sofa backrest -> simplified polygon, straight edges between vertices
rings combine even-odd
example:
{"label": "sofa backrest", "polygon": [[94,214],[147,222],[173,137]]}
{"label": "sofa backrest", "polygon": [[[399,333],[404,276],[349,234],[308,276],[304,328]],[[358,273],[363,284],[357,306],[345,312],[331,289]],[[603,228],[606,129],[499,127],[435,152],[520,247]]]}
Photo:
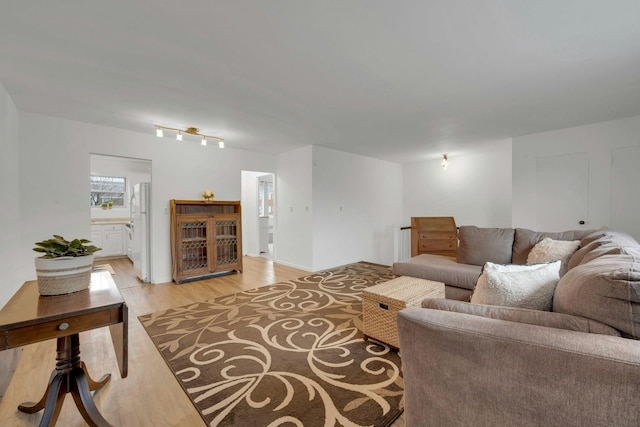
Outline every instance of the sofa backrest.
{"label": "sofa backrest", "polygon": [[554,294],[553,311],[593,319],[617,329],[626,337],[640,339],[640,245],[628,234],[617,231],[597,231],[581,239],[581,248],[572,257],[569,262],[570,269],[559,281]]}
{"label": "sofa backrest", "polygon": [[459,245],[456,260],[460,263],[482,266],[487,262],[503,264],[526,264],[529,253],[536,244],[547,237],[556,240],[572,241],[581,239],[592,234],[596,230],[572,230],[561,232],[539,232],[522,228],[484,228],[473,226],[460,226],[458,233]]}
{"label": "sofa backrest", "polygon": [[514,229],[510,228],[482,228],[474,226],[459,226],[458,236],[459,242],[456,260],[459,263],[483,266],[487,262],[491,262],[499,264],[510,264],[514,237]]}
{"label": "sofa backrest", "polygon": [[515,233],[512,251],[512,264],[526,264],[529,253],[536,244],[545,238],[550,238],[554,240],[570,241],[579,240],[593,233],[595,230],[572,230],[560,232],[539,232],[522,228],[516,228]]}
{"label": "sofa backrest", "polygon": [[634,238],[624,232],[613,230],[598,230],[587,236],[582,239],[580,247],[574,254],[569,261],[569,269],[590,261],[604,255],[613,255],[626,253],[627,250],[632,251],[639,246]]}

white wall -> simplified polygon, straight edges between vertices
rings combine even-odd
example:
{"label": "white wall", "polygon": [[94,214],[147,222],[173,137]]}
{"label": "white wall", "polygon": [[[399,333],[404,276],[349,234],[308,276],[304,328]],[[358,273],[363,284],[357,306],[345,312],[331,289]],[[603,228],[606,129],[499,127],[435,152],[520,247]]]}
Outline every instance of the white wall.
{"label": "white wall", "polygon": [[394,262],[394,229],[400,227],[402,220],[402,165],[321,147],[313,146],[313,204],[313,261],[312,270],[317,271],[351,262],[366,261],[388,265]]}
{"label": "white wall", "polygon": [[[11,297],[24,282],[24,277],[19,276],[17,267],[27,262],[16,249],[20,244],[21,240],[20,229],[19,176],[19,113],[11,98],[0,83],[0,197],[2,201],[2,209],[0,209],[0,259],[0,307],[4,306]],[[30,255],[26,260],[30,261],[34,256]]]}
{"label": "white wall", "polygon": [[[612,151],[624,147],[640,146],[640,116],[630,118],[620,119],[577,127],[535,134],[514,138],[513,143],[513,201],[512,214],[514,226],[536,229],[536,209],[534,196],[536,188],[536,161],[538,157],[579,153],[586,153],[589,161],[588,220],[589,228],[597,228],[611,225],[612,167]],[[629,207],[639,212],[640,206]]]}
{"label": "white wall", "polygon": [[[47,238],[54,233],[72,237],[90,236],[90,211],[88,204],[89,154],[94,153],[152,160],[153,174],[151,226],[152,268],[152,281],[156,283],[171,281],[171,266],[169,240],[169,221],[168,208],[170,199],[200,199],[200,193],[208,187],[214,191],[217,200],[241,200],[241,170],[255,170],[275,172],[275,156],[229,148],[221,149],[214,146],[201,147],[196,140],[179,142],[171,138],[156,138],[151,127],[148,134],[128,131],[29,113],[20,113],[20,169],[20,207],[22,235],[21,259],[33,260],[34,254],[31,250],[33,242]],[[28,266],[23,266],[19,274],[20,280],[35,279],[35,273],[30,260]],[[226,147],[232,147],[231,141]]]}
{"label": "white wall", "polygon": [[506,139],[484,145],[474,152],[458,155],[449,155],[449,166],[445,171],[441,165],[441,158],[415,163],[405,164],[403,168],[403,226],[409,226],[411,216],[453,216],[457,225],[474,225],[482,227],[511,227],[511,203],[512,197],[511,174],[511,139]]}
{"label": "white wall", "polygon": [[297,268],[313,271],[312,237],[312,146],[307,146],[281,154],[277,158],[277,172],[275,185],[276,201],[276,226],[277,232],[274,236],[274,261]]}

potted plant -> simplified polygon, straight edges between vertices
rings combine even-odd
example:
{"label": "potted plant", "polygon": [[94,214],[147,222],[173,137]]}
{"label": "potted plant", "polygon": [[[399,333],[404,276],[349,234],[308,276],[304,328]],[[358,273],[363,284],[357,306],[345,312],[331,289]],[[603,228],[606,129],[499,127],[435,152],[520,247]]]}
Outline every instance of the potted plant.
{"label": "potted plant", "polygon": [[35,259],[35,264],[38,282],[38,287],[40,295],[60,295],[80,291],[89,288],[93,259],[93,254],[102,249],[92,245],[88,239],[74,239],[69,241],[58,235],[54,235],[53,238],[35,243],[36,247],[32,250],[45,254]]}

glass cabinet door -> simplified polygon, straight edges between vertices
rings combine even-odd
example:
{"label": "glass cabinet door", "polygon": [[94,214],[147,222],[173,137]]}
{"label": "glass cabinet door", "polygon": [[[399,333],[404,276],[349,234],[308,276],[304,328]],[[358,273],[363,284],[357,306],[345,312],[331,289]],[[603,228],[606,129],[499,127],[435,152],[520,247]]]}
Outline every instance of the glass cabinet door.
{"label": "glass cabinet door", "polygon": [[209,221],[209,217],[180,217],[178,220],[177,241],[179,248],[178,260],[180,264],[180,269],[181,273],[191,275],[200,273],[205,274],[210,271],[209,254],[209,246],[207,238],[209,232],[208,227]]}
{"label": "glass cabinet door", "polygon": [[213,227],[215,234],[215,261],[214,263],[216,270],[229,270],[239,268],[242,255],[241,247],[240,216],[236,214],[229,215],[217,215],[212,219]]}

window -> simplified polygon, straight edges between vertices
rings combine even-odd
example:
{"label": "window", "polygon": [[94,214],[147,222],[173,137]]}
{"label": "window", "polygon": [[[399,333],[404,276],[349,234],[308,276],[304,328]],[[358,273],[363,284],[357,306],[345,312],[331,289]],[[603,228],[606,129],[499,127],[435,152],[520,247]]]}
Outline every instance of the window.
{"label": "window", "polygon": [[112,202],[112,206],[117,207],[126,207],[125,201],[126,199],[126,177],[113,177],[92,175],[90,178],[90,186],[91,190],[90,195],[91,203],[91,207],[100,207],[105,203]]}

